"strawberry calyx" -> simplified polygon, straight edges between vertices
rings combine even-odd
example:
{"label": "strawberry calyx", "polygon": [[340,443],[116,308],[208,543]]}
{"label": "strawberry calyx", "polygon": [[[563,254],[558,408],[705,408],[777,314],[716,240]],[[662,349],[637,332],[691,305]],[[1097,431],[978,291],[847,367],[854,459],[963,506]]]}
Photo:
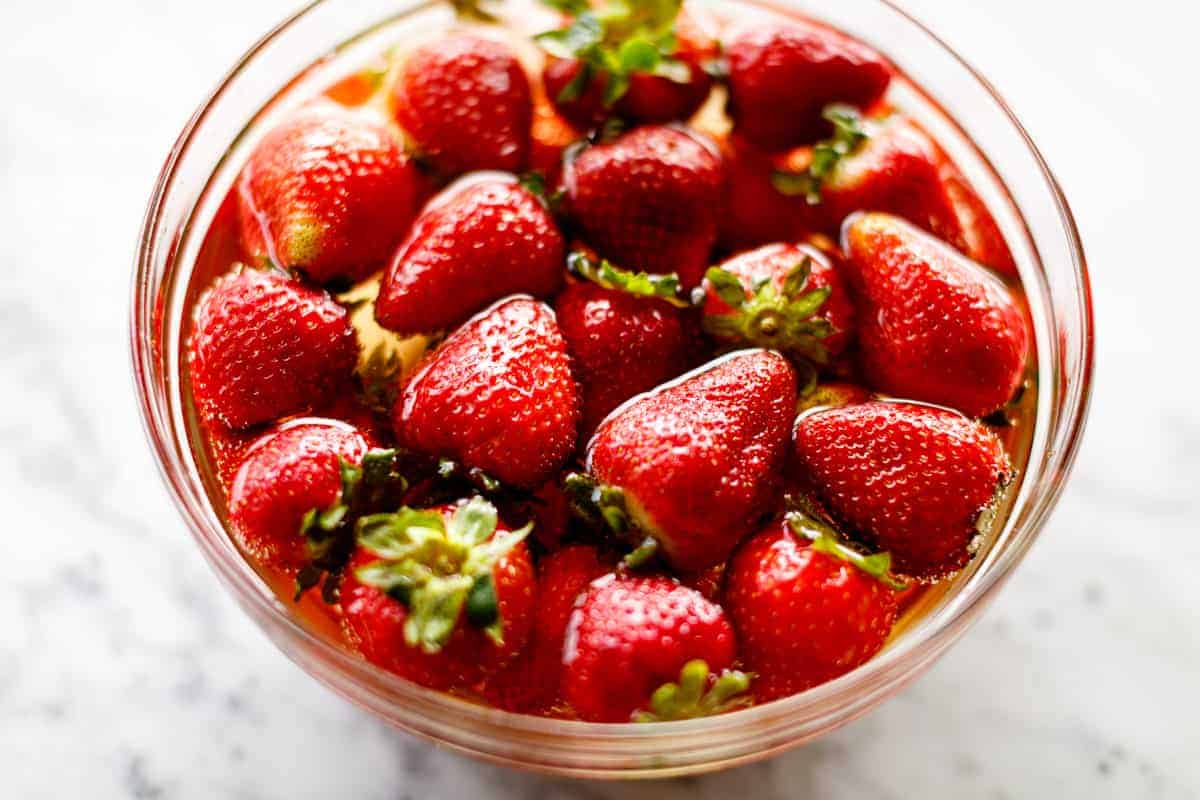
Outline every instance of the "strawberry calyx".
{"label": "strawberry calyx", "polygon": [[825,108],[822,117],[834,125],[834,134],[814,146],[811,161],[807,169],[801,172],[778,170],[772,173],[771,182],[775,189],[785,196],[803,196],[810,205],[821,204],[824,185],[842,160],[856,153],[871,136],[870,128],[861,113],[850,105],[834,104]]}
{"label": "strawberry calyx", "polygon": [[718,675],[712,673],[704,660],[696,659],[686,663],[681,670],[678,682],[669,682],[656,689],[650,698],[649,709],[634,712],[632,721],[641,723],[677,721],[712,716],[752,705],[752,699],[748,693],[753,675],[735,670],[725,670]]}
{"label": "strawberry calyx", "polygon": [[712,267],[705,273],[708,287],[730,310],[726,312],[704,314],[703,325],[704,331],[721,340],[777,350],[819,366],[829,363],[829,352],[821,341],[837,332],[827,320],[816,316],[831,295],[831,287],[806,290],[812,267],[812,258],[806,257],[786,277],[780,289],[769,276],[761,278],[748,287],[734,274],[719,267]]}
{"label": "strawberry calyx", "polygon": [[606,289],[622,291],[635,296],[660,299],[677,308],[687,308],[692,306],[691,300],[684,295],[678,273],[656,274],[623,270],[605,259],[595,260],[584,252],[574,251],[568,255],[567,266],[570,273]]}
{"label": "strawberry calyx", "polygon": [[624,493],[621,489],[601,483],[586,473],[573,472],[567,475],[563,484],[565,493],[576,515],[597,527],[604,527],[618,536],[625,537],[633,527],[627,507]]}
{"label": "strawberry calyx", "polygon": [[503,644],[503,626],[492,573],[494,566],[532,531],[532,523],[515,531],[499,529],[497,508],[477,495],[447,514],[437,510],[421,510],[404,507],[395,512],[363,516],[356,524],[356,542],[379,559],[354,571],[359,582],[380,589],[409,609],[403,628],[405,643],[429,653],[438,653],[458,626],[460,616],[465,616],[467,623],[484,631],[497,646]]}
{"label": "strawberry calyx", "polygon": [[813,550],[826,554],[851,565],[895,591],[904,591],[908,585],[891,574],[892,557],[888,552],[866,555],[846,544],[834,528],[822,519],[807,503],[801,502],[806,510],[793,510],[786,515],[785,520],[791,531],[798,537],[809,542]]}
{"label": "strawberry calyx", "polygon": [[322,596],[328,604],[336,602],[337,582],[334,578],[345,564],[353,548],[355,522],[367,511],[402,495],[408,488],[408,480],[399,472],[397,451],[390,449],[372,449],[365,454],[360,466],[339,458],[341,486],[338,498],[325,509],[312,508],[302,516],[299,533],[304,539],[309,563],[298,572],[295,581],[294,600],[298,600],[308,590],[322,583]]}
{"label": "strawberry calyx", "polygon": [[675,30],[675,22],[682,6],[682,0],[608,0],[594,9],[587,0],[542,0],[548,5],[572,17],[570,23],[564,27],[539,34],[533,38],[552,56],[579,60],[581,67],[556,98],[560,103],[579,99],[595,76],[605,75],[603,103],[610,108],[629,90],[632,74],[641,73],[663,77],[678,83],[688,83],[692,74],[686,64],[674,57],[678,46]]}

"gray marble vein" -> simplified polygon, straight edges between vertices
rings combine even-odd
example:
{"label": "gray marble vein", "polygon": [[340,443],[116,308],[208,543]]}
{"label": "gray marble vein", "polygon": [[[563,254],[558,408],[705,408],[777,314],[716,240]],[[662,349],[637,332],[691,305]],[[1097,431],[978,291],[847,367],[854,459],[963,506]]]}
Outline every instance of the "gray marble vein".
{"label": "gray marble vein", "polygon": [[1200,275],[1196,230],[1200,176],[1191,140],[1199,126],[1192,54],[1197,11],[1163,0],[1128,6],[1023,0],[1000,4],[910,0],[905,4],[963,49],[1005,91],[1054,166],[1076,210],[1092,262],[1100,336],[1094,419],[1076,475],[1042,541],[979,625],[926,675],[882,709],[819,742],[769,762],[704,778],[625,786],[546,779],[472,762],[394,731],[332,695],[287,661],[226,597],[192,545],[158,482],[136,418],[126,356],[126,294],[137,227],[161,159],[198,100],[250,42],[295,4],[295,0],[0,3],[0,293],[0,487],[5,525],[0,627],[0,797],[260,800],[339,797],[372,800],[484,797],[544,800],[782,798],[1200,798],[1200,592],[1200,416],[1195,324]]}

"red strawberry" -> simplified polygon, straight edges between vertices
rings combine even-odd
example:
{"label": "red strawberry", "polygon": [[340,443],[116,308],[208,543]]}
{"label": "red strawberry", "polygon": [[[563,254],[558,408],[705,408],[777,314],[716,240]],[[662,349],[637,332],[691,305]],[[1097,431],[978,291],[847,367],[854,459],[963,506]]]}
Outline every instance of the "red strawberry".
{"label": "red strawberry", "polygon": [[996,220],[966,177],[950,159],[943,154],[941,165],[941,175],[943,188],[955,209],[962,232],[962,251],[974,260],[995,270],[1008,277],[1018,278],[1018,270],[1014,257]]}
{"label": "red strawberry", "polygon": [[529,528],[513,532],[498,522],[495,508],[478,497],[458,505],[425,510],[402,508],[398,512],[364,517],[359,524],[359,547],[343,577],[341,596],[348,637],[369,661],[417,683],[439,689],[466,688],[507,665],[528,642],[536,600],[534,568],[523,540]]}
{"label": "red strawberry", "polygon": [[664,577],[622,577],[611,574],[594,582],[571,615],[564,651],[563,697],[583,720],[598,722],[628,722],[638,711],[640,719],[679,719],[720,712],[736,705],[750,682],[746,675],[729,672],[736,654],[734,633],[721,608],[708,601],[697,592]]}
{"label": "red strawberry", "polygon": [[581,439],[586,442],[600,422],[616,407],[633,396],[648,391],[693,367],[696,333],[681,310],[653,297],[639,297],[619,289],[610,289],[586,282],[572,284],[558,298],[555,306],[557,318],[571,355],[582,398]]}
{"label": "red strawberry", "polygon": [[821,190],[822,204],[827,214],[827,231],[836,232],[846,217],[859,210],[884,212],[899,216],[965,252],[966,245],[957,212],[942,183],[940,162],[944,159],[937,145],[925,133],[902,117],[896,116],[880,124],[868,123],[869,137],[857,152],[841,160],[825,181]]}
{"label": "red strawberry", "polygon": [[579,401],[565,345],[551,309],[526,297],[505,300],[463,325],[426,359],[404,386],[393,412],[394,427],[401,443],[414,451],[453,459],[512,486],[534,488],[551,478],[565,463],[575,447],[579,414]]}
{"label": "red strawberry", "polygon": [[562,287],[566,246],[549,212],[535,196],[513,180],[472,179],[446,190],[428,205],[393,258],[383,278],[375,308],[375,317],[382,326],[404,335],[448,329],[500,298],[519,292],[548,297]]}
{"label": "red strawberry", "polygon": [[978,520],[1011,475],[1009,460],[999,440],[985,427],[950,410],[902,403],[874,402],[801,415],[794,432],[794,461],[798,480],[811,489],[828,512],[863,542],[891,553],[898,572],[918,578],[937,579],[963,567],[969,560]]}
{"label": "red strawberry", "polygon": [[970,416],[985,416],[1009,402],[1023,379],[1028,337],[1023,315],[1007,288],[984,269],[941,242],[896,218],[881,214],[864,214],[849,220],[843,234],[843,247],[848,256],[847,274],[859,301],[860,319],[859,332],[863,369],[872,387],[892,395],[953,407]]}
{"label": "red strawberry", "polygon": [[331,102],[319,102],[301,109],[268,134],[254,150],[241,175],[237,190],[246,248],[251,257],[268,257],[285,269],[300,270],[319,284],[338,279],[358,280],[378,269],[407,230],[419,206],[423,180],[405,154],[400,140],[390,127],[367,111],[352,111]]}
{"label": "red strawberry", "polygon": [[815,148],[798,148],[775,161],[777,168],[772,181],[780,196],[808,196],[813,204],[808,213],[809,224],[835,236],[847,216],[861,210],[892,213],[935,235],[981,263],[1015,274],[1015,264],[996,222],[964,176],[932,138],[914,122],[897,114],[883,120],[865,120],[851,109],[830,108],[826,116],[838,125],[838,135]]}
{"label": "red strawberry", "polygon": [[[759,704],[795,694],[837,678],[866,662],[880,650],[888,638],[898,614],[897,594],[879,578],[886,573],[886,558],[860,556],[821,532],[815,540],[793,529],[789,521],[773,524],[741,546],[728,566],[725,605],[736,630],[744,664],[755,673],[754,696]],[[796,520],[801,531],[818,531],[806,520]]]}
{"label": "red strawberry", "polygon": [[243,428],[310,409],[323,402],[352,374],[356,360],[356,340],[345,310],[322,291],[311,289],[279,272],[239,268],[217,280],[199,302],[189,346],[193,399],[205,415],[233,428]]}
{"label": "red strawberry", "polygon": [[578,598],[594,580],[610,570],[602,563],[596,548],[586,545],[573,545],[549,554],[538,565],[538,601],[529,644],[512,664],[487,682],[483,694],[495,705],[506,710],[535,714],[550,713],[559,704],[564,642],[568,623]]}
{"label": "red strawberry", "polygon": [[717,212],[723,189],[723,164],[713,145],[695,134],[677,128],[652,126],[633,130],[612,142],[587,148],[564,170],[568,209],[589,245],[624,268],[655,273],[677,272],[687,288],[700,283],[715,241]]}
{"label": "red strawberry", "polygon": [[229,519],[239,546],[260,564],[281,569],[299,569],[311,561],[313,555],[302,532],[304,516],[314,509],[322,510],[336,504],[342,492],[341,461],[358,465],[367,451],[367,443],[362,434],[353,427],[334,420],[312,420],[287,424],[262,436],[251,446],[234,479],[229,498]]}
{"label": "red strawberry", "polygon": [[763,516],[771,512],[777,477],[784,463],[797,399],[796,375],[788,361],[769,351],[743,351],[715,362],[669,386],[631,402],[609,418],[599,428],[588,447],[588,465],[592,475],[608,489],[597,494],[606,504],[621,504],[635,528],[655,538],[671,566],[683,572],[699,570],[725,560],[741,538]]}
{"label": "red strawberry", "polygon": [[889,85],[893,71],[879,54],[864,45],[830,29],[800,22],[760,24],[744,31],[728,44],[730,102],[737,132],[762,148],[777,150],[814,141],[829,132],[829,125],[821,116],[827,104],[838,102],[866,108],[881,100]]}
{"label": "red strawberry", "polygon": [[774,185],[774,176],[789,166],[780,157],[760,150],[738,136],[729,138],[725,148],[728,179],[720,216],[720,246],[726,250],[737,251],[773,242],[802,240],[810,233],[822,228],[819,209],[811,205],[803,195],[785,195]]}
{"label": "red strawberry", "polygon": [[[614,57],[601,56],[596,44],[588,40],[584,45],[583,58],[550,56],[547,60],[542,76],[548,97],[555,103],[561,114],[584,131],[597,127],[610,116],[615,115],[635,123],[654,124],[685,120],[693,115],[709,96],[713,81],[704,68],[705,62],[718,56],[718,45],[699,20],[684,11],[675,21],[674,47],[667,53],[656,56],[650,69],[634,68],[619,76],[617,89],[610,89],[611,74],[607,65],[621,62],[616,51],[638,33],[618,28],[600,48],[606,48]],[[569,55],[546,40],[545,34],[542,38],[554,54]],[[670,64],[671,77],[655,74],[665,64]]]}
{"label": "red strawberry", "polygon": [[807,359],[820,366],[845,350],[854,329],[854,308],[838,272],[827,255],[811,245],[771,244],[736,256],[709,270],[705,281],[704,326],[706,331],[722,342],[772,348]]}
{"label": "red strawberry", "polygon": [[506,44],[476,36],[458,35],[437,40],[417,49],[408,59],[392,93],[396,118],[422,154],[441,174],[452,175],[479,170],[520,171],[528,160],[532,107],[531,90],[523,67]]}

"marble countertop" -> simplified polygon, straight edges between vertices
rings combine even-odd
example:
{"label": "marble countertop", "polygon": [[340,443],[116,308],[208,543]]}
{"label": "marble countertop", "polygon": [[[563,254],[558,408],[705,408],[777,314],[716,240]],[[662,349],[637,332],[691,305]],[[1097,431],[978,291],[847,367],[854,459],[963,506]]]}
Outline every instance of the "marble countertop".
{"label": "marble countertop", "polygon": [[544,779],[475,763],[393,731],[326,691],[283,657],[223,593],[184,530],[154,471],[135,412],[126,352],[126,299],[132,253],[144,204],[175,133],[220,73],[297,0],[25,2],[0,7],[0,232],[0,477],[6,526],[0,605],[0,797],[9,798],[419,798],[717,798],[736,793],[753,798],[1187,798],[1200,797],[1200,536],[1200,415],[1193,323],[1200,281],[1195,245],[1197,161],[1188,151],[1200,120],[1190,59],[1198,13],[1168,0],[1144,0],[1135,13],[1081,0],[974,3],[908,0],[905,4],[971,57],[1009,98],[1056,170],[1075,208],[1092,263],[1100,334],[1094,414],[1077,471],[1044,537],[984,619],[932,670],[882,709],[813,745],[762,764],[706,778],[625,786]]}

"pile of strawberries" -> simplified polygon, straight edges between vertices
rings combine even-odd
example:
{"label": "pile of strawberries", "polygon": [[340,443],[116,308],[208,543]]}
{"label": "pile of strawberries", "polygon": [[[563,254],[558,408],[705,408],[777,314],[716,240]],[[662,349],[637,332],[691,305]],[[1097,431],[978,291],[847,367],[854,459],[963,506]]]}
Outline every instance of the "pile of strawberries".
{"label": "pile of strawberries", "polygon": [[[609,722],[687,719],[787,696],[836,678],[870,659],[887,642],[909,588],[949,577],[970,560],[986,515],[1013,474],[1007,454],[991,427],[1023,384],[1029,340],[1024,309],[999,275],[1014,278],[1013,262],[990,215],[937,144],[884,100],[894,69],[872,49],[810,22],[775,19],[745,28],[718,45],[708,21],[668,0],[556,0],[563,24],[536,38],[546,54],[538,80],[503,38],[480,28],[419,46],[387,74],[370,77],[367,102],[336,102],[339,92],[309,103],[268,134],[251,155],[236,189],[244,259],[200,297],[189,342],[191,397],[211,439],[243,441],[228,475],[228,521],[239,546],[261,570],[294,579],[297,597],[322,597],[351,647],[375,664],[413,681],[517,711]],[[405,369],[399,353],[412,336],[429,337],[423,358]]]}

